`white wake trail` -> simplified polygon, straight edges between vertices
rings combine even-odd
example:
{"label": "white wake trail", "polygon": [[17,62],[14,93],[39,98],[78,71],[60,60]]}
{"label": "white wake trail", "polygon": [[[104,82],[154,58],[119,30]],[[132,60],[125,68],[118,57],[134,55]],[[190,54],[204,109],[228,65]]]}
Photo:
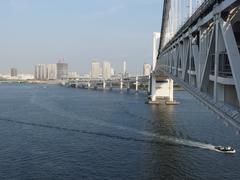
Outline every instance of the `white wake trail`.
{"label": "white wake trail", "polygon": [[216,151],[215,146],[211,144],[204,143],[190,140],[186,139],[179,138],[171,136],[164,136],[149,132],[145,131],[140,131],[136,129],[127,127],[110,124],[106,123],[101,123],[106,127],[111,127],[120,130],[125,130],[131,132],[135,132],[133,133],[139,134],[146,137],[153,138],[154,138],[154,140],[165,143],[167,143],[175,145],[183,145],[185,146],[198,148],[205,149],[209,150]]}

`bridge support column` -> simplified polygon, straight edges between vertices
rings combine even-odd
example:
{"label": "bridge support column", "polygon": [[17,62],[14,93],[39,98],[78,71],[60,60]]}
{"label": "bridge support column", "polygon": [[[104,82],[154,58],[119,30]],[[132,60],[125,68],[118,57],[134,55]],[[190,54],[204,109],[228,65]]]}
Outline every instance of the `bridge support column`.
{"label": "bridge support column", "polygon": [[104,79],[103,84],[103,89],[106,89],[106,81]]}
{"label": "bridge support column", "polygon": [[153,74],[151,77],[151,87],[150,85],[151,92],[149,104],[160,104],[161,101],[166,101],[164,102],[168,105],[175,105],[180,103],[175,101],[174,102],[173,91],[174,84],[173,80],[165,76],[158,76],[158,77]]}
{"label": "bridge support column", "polygon": [[152,102],[156,102],[157,98],[159,94],[157,94],[158,90],[157,92],[156,85],[156,78],[153,74],[151,77],[151,88],[150,86],[151,92],[150,91],[151,95],[151,100]]}
{"label": "bridge support column", "polygon": [[151,93],[151,76],[149,76],[148,79],[148,87],[147,94],[150,95]]}
{"label": "bridge support column", "polygon": [[139,83],[138,80],[138,76],[136,76],[136,89],[135,89],[137,93],[138,91],[138,87]]}
{"label": "bridge support column", "polygon": [[173,98],[173,80],[171,79],[170,78],[168,83],[169,85],[169,102],[173,102],[174,101]]}
{"label": "bridge support column", "polygon": [[123,79],[121,77],[120,82],[120,88],[122,91],[123,87]]}

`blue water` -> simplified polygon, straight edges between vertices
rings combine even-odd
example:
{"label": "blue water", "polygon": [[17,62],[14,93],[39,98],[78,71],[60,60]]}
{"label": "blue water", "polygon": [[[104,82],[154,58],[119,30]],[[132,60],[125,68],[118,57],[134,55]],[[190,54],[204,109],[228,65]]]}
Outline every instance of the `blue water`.
{"label": "blue water", "polygon": [[[175,91],[175,98],[182,103],[178,106],[167,106],[163,104],[156,106],[151,106],[144,103],[146,95],[115,91],[100,91],[75,89],[51,85],[5,84],[0,84],[0,179],[110,179],[134,179],[138,180],[145,179],[240,179],[240,140],[239,129],[230,125],[209,110],[184,91]],[[213,145],[230,145],[237,149],[237,154],[229,155],[219,153],[213,150]]]}

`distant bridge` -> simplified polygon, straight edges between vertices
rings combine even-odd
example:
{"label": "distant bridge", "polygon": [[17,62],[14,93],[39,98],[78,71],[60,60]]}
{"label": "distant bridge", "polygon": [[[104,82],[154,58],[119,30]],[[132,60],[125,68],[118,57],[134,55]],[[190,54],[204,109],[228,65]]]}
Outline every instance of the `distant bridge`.
{"label": "distant bridge", "polygon": [[192,13],[188,20],[174,32],[171,28],[174,22],[171,18],[171,11],[176,1],[172,0],[164,0],[164,9],[162,19],[162,23],[159,47],[157,58],[153,60],[156,64],[151,77],[152,81],[151,93],[153,102],[163,94],[156,86],[160,87],[161,83],[157,83],[156,79],[162,72],[171,79],[181,85],[194,96],[221,116],[232,121],[240,123],[240,115],[239,111],[240,107],[240,24],[240,0],[206,0],[201,3],[196,11]]}
{"label": "distant bridge", "polygon": [[139,90],[139,87],[143,87],[144,90],[148,91],[149,85],[150,76],[132,76],[130,77],[119,77],[107,79],[106,80],[102,78],[80,78],[76,80],[71,80],[67,82],[66,81],[66,85],[77,88],[84,88],[103,89],[107,89],[118,88],[121,90],[125,88],[125,89],[129,90],[134,88],[136,92],[137,91]]}

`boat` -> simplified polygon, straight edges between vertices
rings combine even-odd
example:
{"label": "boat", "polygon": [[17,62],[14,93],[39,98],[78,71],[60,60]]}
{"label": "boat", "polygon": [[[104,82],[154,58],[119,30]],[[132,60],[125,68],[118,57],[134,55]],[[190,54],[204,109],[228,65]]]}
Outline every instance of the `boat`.
{"label": "boat", "polygon": [[216,150],[223,153],[233,154],[236,153],[236,150],[229,146],[223,147],[225,146],[215,146],[215,150]]}
{"label": "boat", "polygon": [[179,105],[180,103],[180,102],[173,100],[175,101],[165,101],[165,104],[168,105]]}

